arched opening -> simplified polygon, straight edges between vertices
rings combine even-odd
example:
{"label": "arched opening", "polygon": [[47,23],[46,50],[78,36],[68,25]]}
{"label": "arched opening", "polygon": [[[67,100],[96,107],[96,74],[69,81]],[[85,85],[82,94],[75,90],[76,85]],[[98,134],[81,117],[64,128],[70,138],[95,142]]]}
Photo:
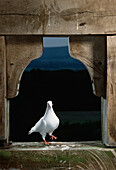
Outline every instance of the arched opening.
{"label": "arched opening", "polygon": [[75,59],[71,58],[68,49],[68,38],[57,38],[57,41],[61,43],[58,45],[53,43],[54,39],[56,43],[56,41],[53,37],[50,42],[50,38],[45,38],[44,41],[43,55],[38,59],[32,61],[23,74],[21,81],[20,91],[19,95],[15,98],[11,99],[10,114],[10,129],[11,133],[10,136],[10,140],[15,141],[42,141],[41,136],[37,133],[28,136],[28,132],[33,125],[38,121],[40,117],[44,115],[47,100],[52,100],[54,105],[54,109],[56,113],[60,119],[60,124],[59,128],[55,132],[56,136],[58,136],[58,141],[69,141],[92,140],[101,140],[101,134],[100,103],[100,99],[93,94],[91,80],[88,72],[85,66],[79,61]]}

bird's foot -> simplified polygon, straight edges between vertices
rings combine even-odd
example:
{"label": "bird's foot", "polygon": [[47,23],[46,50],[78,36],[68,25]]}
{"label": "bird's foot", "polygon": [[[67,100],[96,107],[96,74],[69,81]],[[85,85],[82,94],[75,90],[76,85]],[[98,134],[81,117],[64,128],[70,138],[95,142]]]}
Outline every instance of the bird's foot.
{"label": "bird's foot", "polygon": [[44,139],[44,144],[47,145],[51,144],[45,140]]}
{"label": "bird's foot", "polygon": [[56,140],[58,138],[53,135],[51,137],[52,141],[54,138]]}

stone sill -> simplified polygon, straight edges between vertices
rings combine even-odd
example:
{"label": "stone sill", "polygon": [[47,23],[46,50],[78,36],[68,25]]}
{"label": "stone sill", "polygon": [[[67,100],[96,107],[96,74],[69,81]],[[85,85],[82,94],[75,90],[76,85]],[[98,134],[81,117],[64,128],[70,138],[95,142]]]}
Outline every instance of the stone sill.
{"label": "stone sill", "polygon": [[115,149],[111,148],[107,148],[99,141],[93,141],[91,142],[53,142],[52,141],[50,145],[44,145],[44,143],[39,142],[17,142],[12,144],[9,149],[0,149],[0,168],[3,169],[8,169],[12,168],[19,169],[28,169],[32,170],[41,169],[51,170],[60,169],[87,169],[91,170],[96,169],[110,169],[115,170],[116,168],[116,154]]}
{"label": "stone sill", "polygon": [[61,151],[68,150],[82,150],[95,149],[99,149],[97,150],[101,149],[106,150],[108,149],[103,145],[101,141],[88,141],[84,142],[85,141],[81,142],[50,142],[50,144],[48,145],[46,145],[42,142],[15,142],[11,144],[9,149],[12,150],[26,150],[24,151],[33,150],[41,151],[50,150],[57,150]]}

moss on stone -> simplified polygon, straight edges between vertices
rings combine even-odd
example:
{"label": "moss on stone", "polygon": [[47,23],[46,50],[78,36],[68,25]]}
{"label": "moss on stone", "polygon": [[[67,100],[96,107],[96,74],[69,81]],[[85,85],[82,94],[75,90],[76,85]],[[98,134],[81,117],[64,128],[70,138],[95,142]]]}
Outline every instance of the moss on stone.
{"label": "moss on stone", "polygon": [[115,157],[111,151],[105,151],[105,152],[108,156],[110,158],[114,158]]}
{"label": "moss on stone", "polygon": [[87,161],[84,155],[80,155],[82,156],[71,156],[70,159],[71,160],[71,164],[76,165],[74,164],[82,163],[86,164],[87,162]]}
{"label": "moss on stone", "polygon": [[1,165],[0,163],[0,168],[4,168],[8,167],[8,168],[12,167],[16,168],[20,168],[20,166],[22,166],[28,169],[29,168],[31,167],[32,169],[37,167],[41,169],[42,168],[64,167],[77,167],[78,165],[81,166],[90,168],[90,164],[92,164],[93,168],[94,166],[98,168],[102,167],[103,168],[104,166],[109,168],[110,166],[113,170],[114,167],[116,167],[115,160],[116,159],[112,152],[108,150],[98,150],[92,149],[94,150],[89,149],[85,150],[64,150],[66,151],[58,150],[50,150],[52,151],[46,150],[43,151],[39,150],[28,150],[30,151],[24,150],[0,150],[0,159]]}
{"label": "moss on stone", "polygon": [[5,159],[6,160],[10,158],[11,156],[11,152],[2,150],[0,150],[0,159]]}

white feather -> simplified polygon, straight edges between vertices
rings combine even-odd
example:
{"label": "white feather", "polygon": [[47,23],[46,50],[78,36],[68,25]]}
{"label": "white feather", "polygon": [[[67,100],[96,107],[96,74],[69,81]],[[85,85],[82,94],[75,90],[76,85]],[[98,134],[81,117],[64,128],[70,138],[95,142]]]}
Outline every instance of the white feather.
{"label": "white feather", "polygon": [[28,134],[30,134],[34,132],[39,132],[42,136],[42,137],[44,141],[47,133],[50,135],[52,135],[53,131],[59,126],[59,120],[54,111],[52,107],[52,101],[48,101],[47,104],[46,112],[45,113],[43,117],[36,123],[34,127],[32,127]]}

